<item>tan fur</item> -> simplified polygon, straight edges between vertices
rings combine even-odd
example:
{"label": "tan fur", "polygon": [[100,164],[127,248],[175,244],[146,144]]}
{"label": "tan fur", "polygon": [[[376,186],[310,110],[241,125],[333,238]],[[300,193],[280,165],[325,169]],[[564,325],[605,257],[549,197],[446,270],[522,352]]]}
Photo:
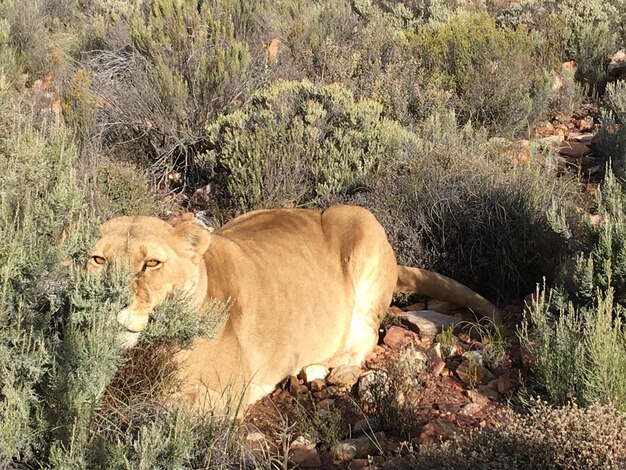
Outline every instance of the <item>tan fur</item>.
{"label": "tan fur", "polygon": [[[241,396],[243,405],[249,404],[271,391],[280,380],[310,364],[360,364],[376,344],[379,324],[389,305],[394,291],[412,291],[462,304],[491,317],[497,315],[497,309],[482,297],[451,279],[424,270],[397,266],[395,256],[382,227],[369,211],[355,206],[334,206],[324,211],[297,209],[259,210],[240,216],[212,234],[190,221],[174,227],[152,217],[120,217],[105,223],[88,265],[91,271],[98,272],[108,264],[124,265],[133,275],[133,300],[116,318],[129,330],[127,341],[131,346],[148,322],[150,312],[175,289],[181,288],[193,293],[196,308],[213,298],[233,301],[228,319],[217,340],[196,339],[191,349],[177,353],[184,384],[183,397],[190,405],[201,408],[218,403],[224,407],[224,396]],[[144,267],[147,260],[162,261],[158,267]]]}

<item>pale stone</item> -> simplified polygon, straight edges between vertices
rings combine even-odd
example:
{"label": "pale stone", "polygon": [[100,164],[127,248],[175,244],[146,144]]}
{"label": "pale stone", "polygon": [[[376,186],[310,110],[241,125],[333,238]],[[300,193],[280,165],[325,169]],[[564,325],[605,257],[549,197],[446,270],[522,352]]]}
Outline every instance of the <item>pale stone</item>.
{"label": "pale stone", "polygon": [[431,310],[420,310],[422,311],[405,312],[398,314],[402,321],[406,323],[410,329],[416,332],[422,336],[434,337],[445,328],[454,325],[460,321],[459,318],[453,316],[447,315]]}
{"label": "pale stone", "polygon": [[482,407],[486,406],[490,401],[486,396],[475,390],[468,390],[466,393],[467,397],[472,401],[472,403],[476,404]]}
{"label": "pale stone", "polygon": [[469,416],[473,416],[477,414],[481,410],[481,406],[476,403],[470,403],[461,408],[459,412],[460,415]]}
{"label": "pale stone", "polygon": [[328,376],[327,380],[329,384],[334,385],[345,387],[350,387],[355,384],[358,380],[360,373],[360,367],[355,365],[340,365],[332,370]]}
{"label": "pale stone", "polygon": [[326,367],[322,365],[314,364],[315,365],[310,365],[303,368],[299,376],[307,383],[313,382],[314,380],[321,379],[321,380],[325,379],[329,371]]}

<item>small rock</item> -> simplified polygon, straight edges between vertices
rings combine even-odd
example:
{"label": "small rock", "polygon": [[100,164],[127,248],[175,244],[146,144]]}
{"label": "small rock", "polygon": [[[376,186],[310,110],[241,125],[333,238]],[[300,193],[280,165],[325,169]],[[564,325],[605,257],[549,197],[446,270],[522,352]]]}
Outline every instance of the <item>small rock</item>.
{"label": "small rock", "polygon": [[464,406],[463,406],[459,412],[460,415],[469,416],[473,416],[477,414],[482,408],[479,404],[475,403],[470,403]]}
{"label": "small rock", "polygon": [[438,357],[434,357],[429,360],[428,366],[428,370],[434,377],[438,377],[442,373],[446,366],[445,362],[442,358]]}
{"label": "small rock", "polygon": [[492,401],[499,401],[501,398],[500,394],[495,390],[489,386],[487,385],[479,385],[478,387],[478,391],[487,398]]}
{"label": "small rock", "polygon": [[343,387],[352,387],[358,380],[361,370],[359,366],[353,365],[341,365],[331,370],[327,380],[329,384],[338,386]]}
{"label": "small rock", "polygon": [[461,356],[467,351],[470,346],[470,345],[462,343],[461,341],[455,341],[455,342],[452,346],[449,356],[452,357],[456,357]]}
{"label": "small rock", "polygon": [[441,347],[441,343],[434,343],[428,350],[428,356],[431,358],[437,357],[439,358],[443,358],[443,356]]}
{"label": "small rock", "polygon": [[413,344],[419,341],[419,337],[413,332],[397,326],[392,326],[387,329],[383,340],[384,344],[393,349],[400,349],[411,344]]}
{"label": "small rock", "polygon": [[483,365],[483,356],[481,351],[475,350],[471,350],[463,353],[462,356],[473,363],[479,365]]}
{"label": "small rock", "polygon": [[288,389],[291,394],[295,396],[299,393],[300,389],[300,383],[298,378],[294,376],[290,376],[289,379]]}
{"label": "small rock", "polygon": [[417,311],[426,309],[426,304],[422,302],[418,302],[402,308],[403,311]]}
{"label": "small rock", "polygon": [[537,139],[537,143],[541,145],[553,145],[561,143],[564,139],[564,135],[552,135]]}
{"label": "small rock", "polygon": [[596,135],[592,133],[584,133],[586,134],[581,134],[574,136],[577,141],[587,145],[594,141],[596,137]]}
{"label": "small rock", "polygon": [[447,315],[431,310],[421,310],[423,311],[405,312],[398,314],[398,315],[403,321],[407,323],[409,328],[422,336],[426,336],[433,337],[443,329],[459,322],[459,318]]}
{"label": "small rock", "polygon": [[327,410],[331,410],[335,404],[335,400],[333,399],[328,398],[321,401],[316,405],[320,409]]}
{"label": "small rock", "polygon": [[303,446],[295,446],[290,449],[289,454],[289,459],[291,463],[299,468],[317,468],[321,467],[321,460],[315,444],[313,443]]}
{"label": "small rock", "polygon": [[457,367],[456,372],[462,382],[470,386],[474,386],[477,384],[488,384],[494,377],[492,373],[482,365],[478,364],[471,360],[465,358],[461,364]]}
{"label": "small rock", "polygon": [[482,408],[483,407],[487,405],[491,401],[487,397],[476,390],[471,389],[473,390],[467,390],[466,394],[470,401],[475,404]]}
{"label": "small rock", "polygon": [[420,444],[438,444],[453,438],[457,432],[457,428],[451,421],[438,419],[429,422],[423,427],[417,442]]}
{"label": "small rock", "polygon": [[321,379],[325,379],[328,374],[329,370],[325,366],[314,364],[316,365],[311,365],[304,367],[299,375],[303,380],[307,383],[313,382],[314,380]]}
{"label": "small rock", "polygon": [[593,128],[593,123],[591,120],[587,119],[580,119],[577,123],[577,125],[578,129],[582,132],[588,132],[592,130]]}
{"label": "small rock", "polygon": [[367,470],[374,469],[374,467],[370,466],[370,462],[368,458],[364,459],[355,459],[351,461],[348,467],[349,470]]}
{"label": "small rock", "polygon": [[320,391],[326,387],[326,382],[322,379],[316,379],[309,383],[311,384],[310,385],[311,391],[315,392],[319,392]]}
{"label": "small rock", "polygon": [[331,452],[334,460],[343,461],[364,458],[371,454],[378,453],[378,450],[386,439],[385,433],[379,432],[381,433],[376,433],[372,436],[365,435],[357,438],[344,440],[334,445]]}
{"label": "small rock", "polygon": [[620,50],[612,56],[606,70],[608,76],[610,80],[618,80],[626,78],[626,51]]}
{"label": "small rock", "polygon": [[323,400],[329,398],[337,397],[340,393],[341,392],[340,387],[336,386],[329,386],[317,393],[317,397],[321,400]]}
{"label": "small rock", "polygon": [[504,394],[513,388],[511,380],[507,377],[502,376],[489,383],[489,385],[500,394]]}

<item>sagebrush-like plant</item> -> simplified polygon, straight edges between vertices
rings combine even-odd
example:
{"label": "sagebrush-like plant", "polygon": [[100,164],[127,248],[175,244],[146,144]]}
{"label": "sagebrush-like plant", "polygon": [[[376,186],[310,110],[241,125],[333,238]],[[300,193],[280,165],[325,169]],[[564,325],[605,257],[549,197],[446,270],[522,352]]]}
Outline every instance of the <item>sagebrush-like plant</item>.
{"label": "sagebrush-like plant", "polygon": [[497,133],[513,133],[525,130],[546,110],[552,78],[532,56],[538,45],[536,38],[523,26],[513,27],[499,27],[491,17],[484,13],[456,14],[444,24],[432,24],[420,29],[412,42],[416,55],[422,58],[424,65],[440,79],[443,87],[453,89],[459,98],[458,116],[462,123],[471,120],[487,126]]}
{"label": "sagebrush-like plant", "polygon": [[521,325],[520,338],[533,356],[533,369],[538,385],[544,387],[550,402],[562,405],[573,399],[585,406],[597,403],[614,405],[621,410],[626,410],[626,385],[621,378],[626,371],[626,336],[623,329],[624,308],[614,303],[613,289],[609,287],[605,294],[597,290],[594,305],[576,308],[570,303],[556,302],[557,311],[553,311],[552,295],[538,289],[528,310],[528,316]]}
{"label": "sagebrush-like plant", "polygon": [[[205,148],[204,129],[208,120],[236,102],[247,91],[245,72],[251,59],[246,44],[235,37],[234,11],[236,2],[228,0],[213,3],[188,0],[177,2],[158,0],[137,2],[131,14],[121,14],[117,21],[124,26],[130,46],[122,49],[106,48],[95,51],[84,59],[85,66],[92,72],[92,91],[100,97],[99,125],[91,135],[91,145],[113,147],[118,155],[126,155],[150,169],[157,182],[166,188],[173,187],[178,190],[197,183],[197,174],[193,173],[195,154]],[[167,179],[172,172],[180,173],[180,179]],[[118,30],[112,30],[109,34],[116,34]]]}
{"label": "sagebrush-like plant", "polygon": [[250,104],[240,111],[222,116],[208,128],[208,142],[210,150],[202,156],[202,171],[210,178],[222,178],[226,180],[227,199],[223,203],[245,210],[262,207],[272,207],[290,204],[320,203],[333,195],[357,191],[389,160],[401,160],[410,154],[414,136],[396,122],[384,118],[381,106],[372,100],[357,100],[348,89],[338,84],[319,87],[305,81],[301,82],[280,82],[252,97]]}

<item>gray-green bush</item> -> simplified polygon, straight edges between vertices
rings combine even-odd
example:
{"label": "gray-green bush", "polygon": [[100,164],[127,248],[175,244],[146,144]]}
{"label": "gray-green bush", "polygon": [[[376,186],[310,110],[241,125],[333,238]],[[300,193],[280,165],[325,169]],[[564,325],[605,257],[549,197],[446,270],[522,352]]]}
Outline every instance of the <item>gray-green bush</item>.
{"label": "gray-green bush", "polygon": [[350,90],[339,84],[318,86],[305,82],[278,82],[266,90],[256,93],[246,108],[220,117],[208,127],[208,150],[202,157],[200,170],[213,179],[223,178],[227,193],[223,204],[246,210],[255,208],[324,203],[330,196],[359,191],[389,161],[405,159],[411,154],[414,136],[397,122],[384,118],[379,104],[371,100],[355,99]]}
{"label": "gray-green bush", "polygon": [[552,80],[551,75],[532,57],[539,44],[536,37],[523,25],[515,27],[499,27],[487,13],[456,14],[443,24],[429,24],[419,29],[412,43],[415,52],[434,76],[441,80],[444,89],[452,89],[458,97],[459,102],[456,108],[461,124],[470,120],[489,127],[494,132],[504,134],[526,131],[547,108]]}

